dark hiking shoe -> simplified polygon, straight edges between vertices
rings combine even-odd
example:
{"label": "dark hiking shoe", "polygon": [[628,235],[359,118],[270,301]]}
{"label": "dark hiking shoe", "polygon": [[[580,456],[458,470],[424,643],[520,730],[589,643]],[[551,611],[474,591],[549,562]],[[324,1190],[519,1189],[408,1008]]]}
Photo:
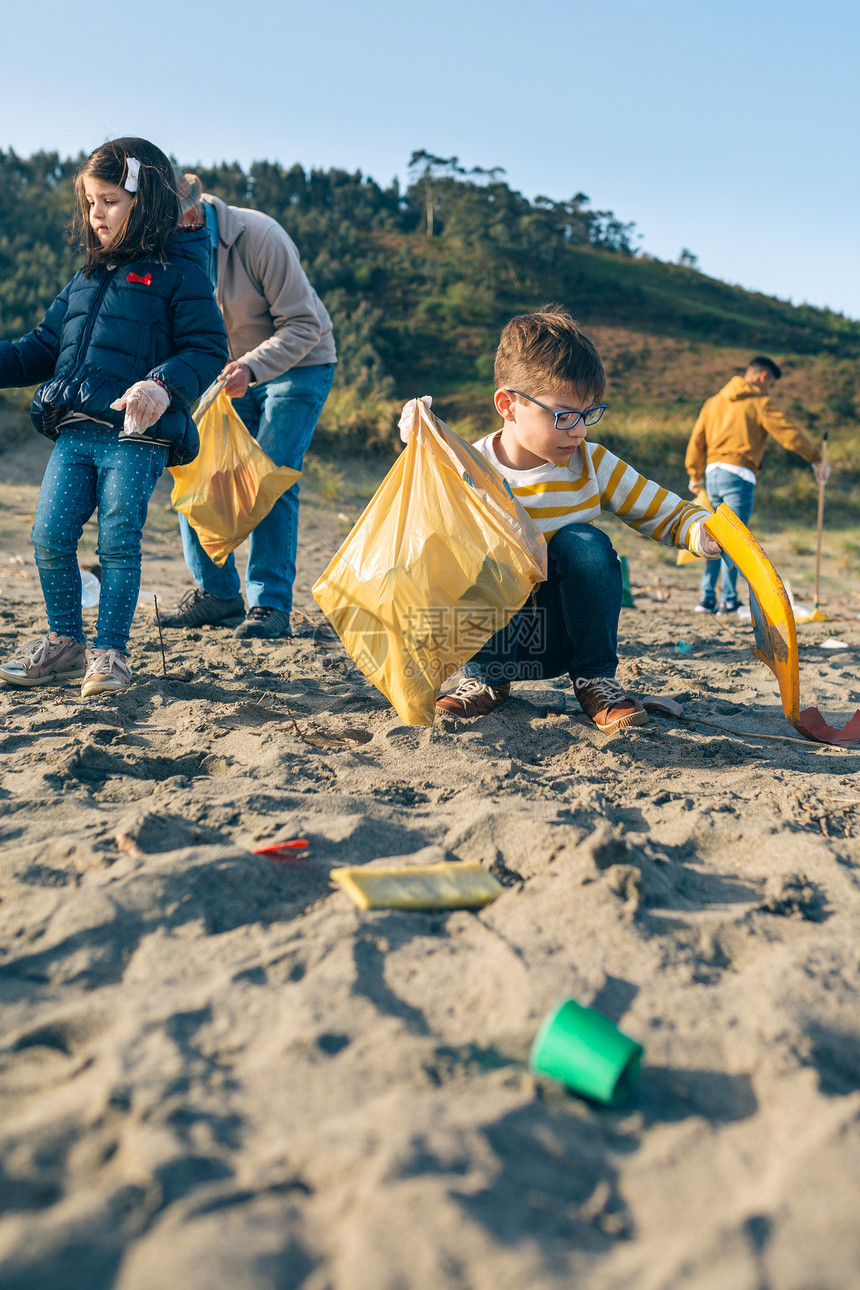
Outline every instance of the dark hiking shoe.
{"label": "dark hiking shoe", "polygon": [[717,611],[716,602],[700,601],[694,608],[694,612],[701,613],[706,613],[713,616]]}
{"label": "dark hiking shoe", "polygon": [[604,732],[626,727],[644,725],[648,720],[648,714],[638,701],[630,696],[613,677],[577,678],[574,682],[574,692],[585,714]]}
{"label": "dark hiking shoe", "polygon": [[493,687],[475,678],[464,678],[452,692],[437,699],[435,709],[437,713],[459,717],[473,717],[486,715],[505,702],[510,694],[510,683]]}
{"label": "dark hiking shoe", "polygon": [[270,639],[291,637],[290,615],[285,611],[265,606],[255,606],[250,608],[244,621],[236,628],[235,635],[239,638],[261,638]]}
{"label": "dark hiking shoe", "polygon": [[721,603],[718,609],[716,610],[717,616],[737,616],[741,608],[740,603],[736,601],[728,603]]}
{"label": "dark hiking shoe", "polygon": [[23,644],[9,661],[0,666],[0,679],[15,687],[30,687],[54,684],[84,676],[86,669],[85,647],[83,643],[68,637],[49,633]]}
{"label": "dark hiking shoe", "polygon": [[246,611],[241,595],[225,601],[208,593],[201,588],[194,588],[182,597],[176,609],[166,613],[160,612],[160,625],[171,628],[197,628],[204,625],[214,625],[226,627],[236,627],[243,619]]}

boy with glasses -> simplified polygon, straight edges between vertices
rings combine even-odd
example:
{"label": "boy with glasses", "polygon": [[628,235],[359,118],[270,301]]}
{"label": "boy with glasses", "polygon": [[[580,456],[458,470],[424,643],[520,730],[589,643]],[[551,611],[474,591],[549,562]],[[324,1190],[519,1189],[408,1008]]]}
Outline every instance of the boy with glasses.
{"label": "boy with glasses", "polygon": [[[603,732],[645,723],[646,710],[615,681],[617,633],[622,597],[620,561],[608,537],[592,523],[605,508],[642,534],[715,560],[722,552],[702,526],[709,513],[645,478],[601,445],[586,441],[586,431],[604,415],[605,370],[596,348],[567,313],[555,306],[510,319],[502,334],[495,361],[495,407],[505,424],[475,445],[495,466],[548,542],[548,576],[525,605],[462,669],[463,681],[436,702],[437,712],[462,717],[484,716],[507,700],[512,680],[554,677],[568,672],[582,710]],[[400,426],[411,425],[411,408],[407,405]]]}

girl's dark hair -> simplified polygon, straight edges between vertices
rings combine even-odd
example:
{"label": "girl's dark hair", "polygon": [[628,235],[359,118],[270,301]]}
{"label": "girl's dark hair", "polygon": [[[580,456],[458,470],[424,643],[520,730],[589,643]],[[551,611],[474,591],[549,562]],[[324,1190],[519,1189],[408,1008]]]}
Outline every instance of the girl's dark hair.
{"label": "girl's dark hair", "polygon": [[[91,274],[97,266],[146,257],[165,258],[166,239],[176,230],[179,220],[179,207],[176,176],[169,158],[155,145],[141,138],[125,137],[106,142],[92,153],[75,176],[75,190],[78,200],[74,229],[86,249],[85,274]],[[103,246],[91,226],[83,180],[90,177],[123,188],[128,175],[128,160],[131,156],[140,163],[136,192],[124,224],[108,246]]]}

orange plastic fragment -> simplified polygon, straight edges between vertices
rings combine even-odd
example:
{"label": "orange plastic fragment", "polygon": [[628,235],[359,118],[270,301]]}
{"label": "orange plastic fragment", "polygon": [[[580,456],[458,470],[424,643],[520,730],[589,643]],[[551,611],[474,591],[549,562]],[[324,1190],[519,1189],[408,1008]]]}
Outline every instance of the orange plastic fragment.
{"label": "orange plastic fragment", "polygon": [[705,521],[704,527],[736,564],[754,592],[750,599],[756,642],[753,654],[773,671],[778,681],[784,714],[789,722],[807,739],[840,747],[860,740],[860,709],[842,731],[830,726],[817,708],[799,709],[799,673],[796,628],[792,607],[782,582],[764,551],[743,523],[722,503],[715,513]]}
{"label": "orange plastic fragment", "polygon": [[823,743],[839,746],[860,741],[860,710],[856,711],[854,716],[841,731],[829,725],[817,708],[811,707],[800,712],[799,717],[795,725],[797,730],[807,738]]}

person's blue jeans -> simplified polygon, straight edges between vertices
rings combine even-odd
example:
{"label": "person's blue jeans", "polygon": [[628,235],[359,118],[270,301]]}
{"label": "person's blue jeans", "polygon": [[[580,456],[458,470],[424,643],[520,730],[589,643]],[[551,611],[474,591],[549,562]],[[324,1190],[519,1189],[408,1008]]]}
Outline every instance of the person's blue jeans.
{"label": "person's blue jeans", "polygon": [[[716,467],[706,472],[705,487],[710,501],[715,510],[723,502],[746,526],[753,511],[755,485],[729,471]],[[728,555],[724,554],[721,560],[710,560],[706,563],[701,582],[701,602],[709,608],[716,608],[716,590],[719,576],[722,572],[722,603],[731,610],[738,605],[737,582],[738,568]]]}
{"label": "person's blue jeans", "polygon": [[[252,436],[276,465],[300,470],[334,376],[333,363],[298,368],[249,389],[241,399],[234,400],[234,407]],[[295,578],[298,535],[299,489],[298,482],[281,497],[250,535],[245,583],[249,607],[264,606],[290,613],[292,606],[292,589]],[[228,600],[240,595],[241,583],[232,553],[220,568],[205,553],[185,516],[179,518],[185,561],[197,585],[216,598]]]}
{"label": "person's blue jeans", "polygon": [[152,443],[119,441],[119,431],[89,421],[64,426],[52,450],[38,498],[32,539],[51,631],[84,642],[77,548],[84,525],[97,509],[99,531],[97,551],[102,573],[95,647],[125,651],[138,598],[141,574],[141,537],[150,498],[167,460],[167,447]]}
{"label": "person's blue jeans", "polygon": [[614,677],[617,667],[617,632],[623,593],[620,561],[606,533],[588,524],[569,524],[557,532],[548,543],[548,577],[504,629],[495,634],[463,668],[463,674],[494,686],[517,680],[550,678],[568,673],[571,678]]}

